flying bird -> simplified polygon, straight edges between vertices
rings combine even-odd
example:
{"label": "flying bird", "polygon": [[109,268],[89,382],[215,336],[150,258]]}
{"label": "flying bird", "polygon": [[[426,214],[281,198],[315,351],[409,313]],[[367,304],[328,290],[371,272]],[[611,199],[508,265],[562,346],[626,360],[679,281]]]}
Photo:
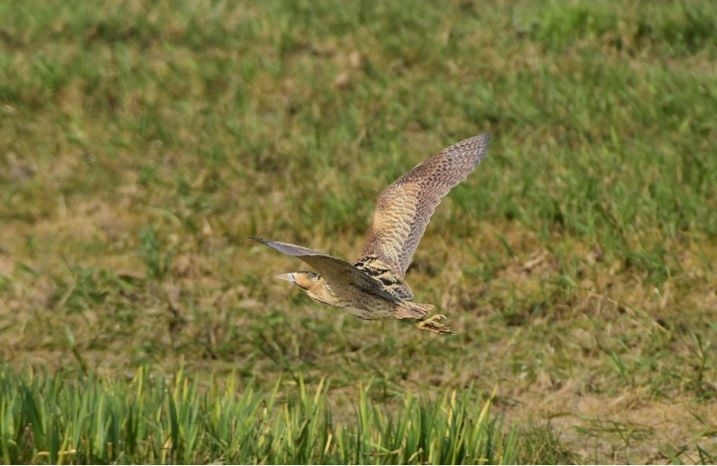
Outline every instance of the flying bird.
{"label": "flying bird", "polygon": [[464,180],[486,156],[490,138],[488,134],[484,133],[457,143],[432,156],[406,173],[382,191],[378,198],[371,226],[359,258],[353,264],[319,251],[292,244],[255,237],[250,237],[284,254],[296,257],[313,268],[316,272],[302,271],[277,275],[304,290],[309,297],[321,303],[343,309],[356,316],[367,320],[390,319],[405,319],[417,321],[419,329],[441,334],[454,333],[450,327],[440,322],[446,318],[441,313],[428,317],[434,305],[413,302],[414,294],[405,279],[406,272],[433,213],[443,197],[455,186]]}

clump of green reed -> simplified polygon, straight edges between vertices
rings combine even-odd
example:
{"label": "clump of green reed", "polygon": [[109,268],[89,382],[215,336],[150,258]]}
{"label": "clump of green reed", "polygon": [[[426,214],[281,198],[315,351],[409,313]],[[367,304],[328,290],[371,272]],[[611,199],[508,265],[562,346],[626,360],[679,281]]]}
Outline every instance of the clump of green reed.
{"label": "clump of green reed", "polygon": [[500,422],[489,414],[490,400],[478,397],[471,390],[446,392],[434,399],[425,399],[408,394],[400,406],[391,410],[370,397],[370,386],[359,388],[354,418],[339,422],[332,418],[329,400],[329,383],[319,383],[314,393],[310,393],[302,381],[297,384],[295,394],[283,399],[277,389],[269,393],[259,393],[250,385],[241,387],[238,378],[230,377],[202,382],[190,379],[180,370],[169,380],[154,377],[141,368],[133,376],[125,378],[101,378],[95,375],[74,379],[29,372],[17,374],[5,369],[0,374],[0,456],[5,463],[106,463],[115,462],[164,463],[202,463],[219,461],[234,463],[513,463],[521,459],[542,461],[530,453],[539,449],[519,441],[517,431],[504,429]]}

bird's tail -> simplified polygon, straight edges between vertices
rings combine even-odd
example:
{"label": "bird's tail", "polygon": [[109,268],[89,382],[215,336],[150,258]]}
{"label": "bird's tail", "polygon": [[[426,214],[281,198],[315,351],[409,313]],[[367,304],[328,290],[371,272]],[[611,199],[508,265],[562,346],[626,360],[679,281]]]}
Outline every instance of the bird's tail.
{"label": "bird's tail", "polygon": [[430,304],[423,304],[410,301],[404,301],[399,303],[398,302],[394,315],[396,319],[404,319],[421,320],[425,319],[429,312],[433,310],[434,306]]}

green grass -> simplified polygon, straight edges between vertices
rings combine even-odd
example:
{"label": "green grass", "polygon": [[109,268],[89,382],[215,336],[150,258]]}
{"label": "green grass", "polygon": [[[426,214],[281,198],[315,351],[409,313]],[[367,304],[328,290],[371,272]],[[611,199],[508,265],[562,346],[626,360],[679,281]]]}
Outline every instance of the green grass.
{"label": "green grass", "polygon": [[[397,421],[405,401],[433,391],[432,404],[445,408],[450,392],[495,393],[488,419],[501,418],[490,435],[513,443],[494,461],[574,462],[714,462],[717,409],[717,284],[717,157],[717,8],[712,2],[460,1],[434,5],[406,2],[163,2],[3,2],[0,9],[0,351],[11,386],[25,384],[39,400],[43,384],[68,388],[87,380],[109,400],[131,396],[116,374],[142,369],[158,380],[183,368],[188,378],[251,386],[255,403],[290,399],[302,382],[307,393],[318,393],[335,423],[356,434],[358,386],[371,384],[372,397],[362,405]],[[271,276],[306,267],[249,241],[251,234],[298,243],[351,259],[358,253],[379,191],[410,167],[449,144],[486,130],[494,136],[488,159],[437,210],[406,277],[420,302],[433,303],[459,332],[448,339],[420,333],[398,322],[364,322],[314,303]],[[194,405],[209,413],[225,392],[202,385]],[[19,461],[48,462],[50,446],[32,444]],[[433,461],[436,457],[388,457],[363,461]],[[137,455],[126,461],[162,461],[162,457]],[[273,450],[275,461],[301,461]],[[2,440],[22,438],[24,424]],[[128,422],[117,400],[117,422]],[[202,439],[196,451],[216,451]],[[465,415],[476,426],[480,409]],[[109,453],[96,461],[123,461]],[[154,409],[168,409],[160,396]],[[60,434],[56,445],[72,441]]]}
{"label": "green grass", "polygon": [[234,376],[222,379],[190,380],[181,370],[167,379],[151,376],[145,368],[123,378],[97,378],[92,376],[80,381],[66,381],[61,377],[32,373],[15,374],[5,370],[0,379],[0,452],[5,463],[204,463],[220,461],[225,463],[264,464],[347,463],[374,464],[439,463],[443,464],[532,462],[538,459],[561,463],[569,459],[548,432],[527,432],[519,442],[517,431],[504,432],[498,420],[489,416],[490,401],[472,391],[445,393],[432,399],[409,396],[388,412],[370,401],[374,391],[370,383],[356,390],[358,398],[352,407],[353,413],[342,420],[334,420],[328,399],[330,389],[322,379],[312,394],[301,380],[289,395],[279,395],[278,387],[266,395],[258,392],[250,381],[246,385]]}

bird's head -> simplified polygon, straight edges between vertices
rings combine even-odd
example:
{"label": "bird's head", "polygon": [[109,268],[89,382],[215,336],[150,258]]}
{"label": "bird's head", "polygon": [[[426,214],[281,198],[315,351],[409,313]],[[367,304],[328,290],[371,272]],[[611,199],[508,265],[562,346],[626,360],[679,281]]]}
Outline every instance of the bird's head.
{"label": "bird's head", "polygon": [[276,276],[276,278],[282,279],[294,284],[304,290],[309,290],[313,288],[321,282],[321,278],[319,274],[312,272],[300,271],[296,272],[281,274]]}

